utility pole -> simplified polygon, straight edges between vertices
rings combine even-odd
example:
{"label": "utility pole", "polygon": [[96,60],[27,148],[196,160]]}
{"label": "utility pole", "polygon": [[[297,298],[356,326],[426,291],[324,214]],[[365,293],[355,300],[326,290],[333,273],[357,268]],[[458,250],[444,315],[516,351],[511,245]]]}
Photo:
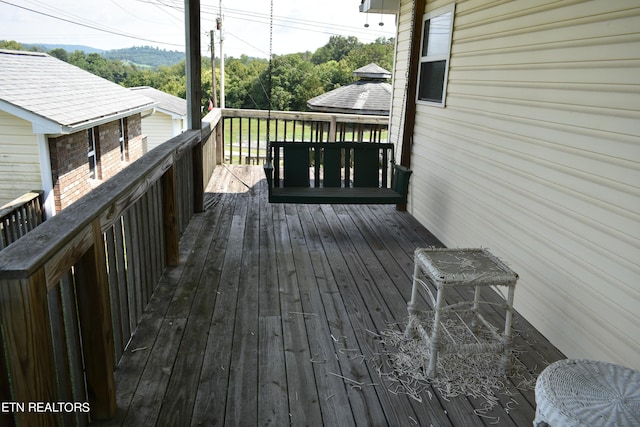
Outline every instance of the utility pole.
{"label": "utility pole", "polygon": [[222,28],[222,0],[220,0],[219,5],[219,16],[216,20],[217,30],[221,31],[220,32],[220,69],[220,107],[224,109],[225,107],[225,71],[223,45],[224,38]]}
{"label": "utility pole", "polygon": [[212,74],[212,97],[213,107],[216,108],[218,107],[217,100],[217,89],[215,71],[216,67],[215,66],[215,49],[214,36],[214,32],[212,29],[210,32],[211,60]]}

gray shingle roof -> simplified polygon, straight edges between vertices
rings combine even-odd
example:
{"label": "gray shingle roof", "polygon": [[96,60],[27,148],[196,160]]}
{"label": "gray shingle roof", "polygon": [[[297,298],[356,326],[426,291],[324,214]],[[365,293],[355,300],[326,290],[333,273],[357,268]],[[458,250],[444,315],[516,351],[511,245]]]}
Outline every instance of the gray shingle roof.
{"label": "gray shingle roof", "polygon": [[309,108],[316,111],[363,114],[388,115],[390,107],[392,86],[385,82],[358,81],[346,86],[343,86],[313,98],[308,101]]}
{"label": "gray shingle roof", "polygon": [[307,104],[310,109],[316,111],[353,114],[384,115],[389,115],[390,110],[392,86],[384,80],[392,76],[390,72],[372,63],[353,71],[354,76],[362,78],[358,81],[338,88],[308,100]]}
{"label": "gray shingle roof", "polygon": [[142,86],[140,87],[132,87],[131,90],[142,94],[152,99],[158,103],[158,109],[168,114],[182,117],[186,117],[188,113],[187,103],[185,99],[178,97],[148,86]]}
{"label": "gray shingle roof", "polygon": [[352,74],[357,77],[363,78],[386,79],[391,78],[392,74],[391,72],[381,67],[374,63],[371,63],[367,65],[357,69]]}
{"label": "gray shingle roof", "polygon": [[153,106],[154,101],[149,98],[43,53],[0,50],[0,108],[11,107],[32,122],[41,118],[46,122],[56,124],[65,128],[80,128],[85,124],[111,117],[115,118],[123,117],[147,107]]}

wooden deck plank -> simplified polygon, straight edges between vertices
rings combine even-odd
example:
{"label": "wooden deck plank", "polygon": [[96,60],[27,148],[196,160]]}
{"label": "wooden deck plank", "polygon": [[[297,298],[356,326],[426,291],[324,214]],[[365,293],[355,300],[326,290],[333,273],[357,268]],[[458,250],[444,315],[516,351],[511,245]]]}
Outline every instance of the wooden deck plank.
{"label": "wooden deck plank", "polygon": [[212,259],[208,262],[202,277],[202,286],[212,289],[212,293],[207,296],[209,305],[213,305],[212,313],[209,317],[207,326],[199,331],[206,337],[206,343],[199,382],[194,383],[197,392],[192,425],[213,424],[224,424],[229,382],[231,375],[231,361],[234,327],[236,320],[236,307],[239,288],[235,285],[239,279],[243,249],[243,239],[247,206],[245,201],[239,196],[232,214],[229,232],[224,234],[211,251]]}
{"label": "wooden deck plank", "polygon": [[242,248],[239,282],[247,285],[238,288],[237,303],[242,309],[238,308],[234,327],[226,414],[226,423],[231,424],[236,420],[241,420],[248,425],[258,425],[257,394],[258,380],[258,342],[259,334],[258,311],[259,302],[257,288],[260,274],[259,254],[260,250],[258,205],[250,202],[246,207],[246,224],[243,237]]}
{"label": "wooden deck plank", "polygon": [[299,286],[292,246],[290,242],[291,237],[287,223],[287,215],[283,205],[273,209],[273,219],[274,233],[279,244],[276,248],[278,272],[278,279],[280,290],[280,302],[285,352],[285,362],[289,404],[290,422],[296,425],[322,425],[322,416],[320,411],[319,398],[312,366],[310,362],[312,358],[309,347],[304,318],[294,313],[302,313],[303,309],[300,300]]}
{"label": "wooden deck plank", "polygon": [[[403,394],[394,394],[378,374],[374,359],[380,360],[381,345],[375,333],[406,321],[415,247],[442,245],[408,213],[394,211],[393,206],[367,205],[312,205],[268,204],[265,179],[260,166],[218,167],[207,189],[204,213],[194,216],[180,242],[180,263],[167,268],[116,371],[118,414],[107,425],[363,425],[490,426],[500,415],[500,425],[531,425],[534,410],[533,393],[508,387],[520,404],[509,404],[510,397],[501,397],[501,406],[486,414],[497,418],[482,418],[473,412],[484,403],[463,397],[445,400],[433,389],[420,403]],[[564,357],[517,314],[513,326],[519,330],[516,340],[524,352],[519,356],[532,371],[538,372],[548,363]],[[486,315],[500,319],[500,313],[493,311]]]}
{"label": "wooden deck plank", "polygon": [[303,230],[303,224],[308,224],[310,220],[298,209],[293,217],[299,217],[300,221],[293,221],[289,223],[291,240],[296,268],[299,279],[301,301],[303,312],[299,314],[305,320],[312,359],[312,366],[315,374],[318,390],[332,390],[331,394],[319,396],[323,425],[354,424],[353,412],[348,402],[346,390],[337,374],[341,373],[338,351],[332,338],[332,333],[326,311],[327,307],[322,300],[320,283],[305,280],[305,275],[316,278],[316,281],[323,280],[326,272],[323,265],[314,265],[307,237],[309,230]]}
{"label": "wooden deck plank", "polygon": [[[321,205],[322,215],[314,215],[325,248],[332,246],[327,252],[332,269],[338,278],[338,286],[346,304],[349,318],[356,335],[345,338],[350,342],[344,344],[349,348],[359,348],[367,361],[377,352],[375,339],[369,331],[382,330],[389,323],[393,323],[394,319],[379,294],[364,292],[361,289],[368,287],[373,280],[358,258],[357,251],[350,241],[349,237],[335,212],[327,205]],[[390,394],[386,388],[382,387],[364,388],[363,393],[367,405],[363,414],[370,426],[385,423],[392,425],[405,425],[410,417],[416,418],[407,400]],[[350,379],[366,384],[379,384],[371,366],[359,367],[346,375]],[[372,396],[368,398],[365,391],[371,391]]]}
{"label": "wooden deck plank", "polygon": [[187,425],[193,416],[194,404],[199,386],[204,387],[200,374],[207,345],[207,331],[211,324],[219,278],[215,273],[221,270],[222,262],[226,247],[226,241],[230,234],[233,209],[233,202],[225,206],[214,230],[214,234],[209,251],[202,253],[191,253],[197,257],[206,257],[205,267],[199,276],[192,306],[188,313],[187,322],[177,359],[174,364],[170,381],[167,387],[166,398],[160,412],[159,419],[168,425]]}
{"label": "wooden deck plank", "polygon": [[281,373],[285,372],[285,356],[278,279],[276,260],[276,252],[275,236],[273,232],[273,217],[271,209],[266,209],[266,192],[258,192],[259,215],[260,251],[259,255],[260,273],[257,292],[259,301],[258,314],[259,329],[258,364],[258,390],[257,394],[258,414],[258,419],[264,426],[280,426],[289,424],[289,416],[286,377]]}

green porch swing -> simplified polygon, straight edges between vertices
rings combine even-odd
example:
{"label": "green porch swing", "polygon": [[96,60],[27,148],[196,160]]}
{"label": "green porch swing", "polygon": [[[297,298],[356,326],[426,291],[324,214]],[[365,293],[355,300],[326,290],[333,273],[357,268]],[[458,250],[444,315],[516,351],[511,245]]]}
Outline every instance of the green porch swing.
{"label": "green porch swing", "polygon": [[270,203],[333,204],[395,204],[401,206],[406,204],[411,170],[395,163],[395,151],[393,143],[372,142],[293,142],[271,141],[270,125],[271,119],[273,11],[273,0],[271,0],[271,15],[268,82],[269,104],[269,113],[267,121],[267,155],[264,169],[268,184],[268,199]]}

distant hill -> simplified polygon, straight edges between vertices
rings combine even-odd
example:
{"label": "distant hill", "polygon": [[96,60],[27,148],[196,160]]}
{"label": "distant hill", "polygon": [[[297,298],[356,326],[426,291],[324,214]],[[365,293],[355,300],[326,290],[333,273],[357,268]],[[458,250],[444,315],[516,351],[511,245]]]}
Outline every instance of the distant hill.
{"label": "distant hill", "polygon": [[120,60],[141,67],[150,67],[155,68],[161,66],[170,66],[179,63],[185,59],[185,52],[163,50],[148,46],[141,46],[107,51],[102,54],[105,58]]}
{"label": "distant hill", "polygon": [[63,49],[69,52],[73,52],[77,50],[82,51],[87,54],[92,53],[97,53],[101,54],[105,52],[104,50],[94,48],[82,45],[51,44],[38,44],[40,43],[31,44],[21,43],[24,48],[28,49],[35,48],[38,50],[47,52],[54,49]]}
{"label": "distant hill", "polygon": [[42,44],[36,43],[32,44],[20,43],[25,50],[34,50],[48,52],[54,49],[62,49],[70,53],[77,51],[81,51],[87,54],[96,53],[102,55],[105,59],[120,60],[128,64],[134,65],[140,68],[156,68],[160,66],[170,66],[179,63],[185,59],[185,53],[178,51],[170,51],[148,46],[144,46],[110,50],[107,51],[82,45],[50,44]]}

